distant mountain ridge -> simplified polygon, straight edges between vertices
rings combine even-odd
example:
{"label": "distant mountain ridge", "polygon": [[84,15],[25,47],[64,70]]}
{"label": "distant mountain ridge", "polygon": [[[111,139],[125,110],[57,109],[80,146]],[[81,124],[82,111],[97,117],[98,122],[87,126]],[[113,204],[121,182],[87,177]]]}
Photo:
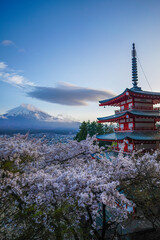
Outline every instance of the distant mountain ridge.
{"label": "distant mountain ridge", "polygon": [[20,106],[12,109],[7,112],[6,114],[0,115],[0,130],[19,130],[30,130],[37,129],[35,130],[42,129],[46,130],[61,129],[71,129],[78,130],[78,128],[80,124],[80,122],[72,120],[72,116],[71,118],[60,115],[56,117],[52,116],[47,113],[44,112],[32,105],[28,104],[21,104]]}

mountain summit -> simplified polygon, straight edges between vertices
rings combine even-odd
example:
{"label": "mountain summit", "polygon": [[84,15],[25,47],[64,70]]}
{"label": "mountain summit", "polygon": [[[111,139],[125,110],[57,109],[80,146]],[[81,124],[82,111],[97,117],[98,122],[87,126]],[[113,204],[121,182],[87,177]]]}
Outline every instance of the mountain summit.
{"label": "mountain summit", "polygon": [[6,114],[0,115],[0,130],[22,130],[39,130],[47,130],[62,129],[60,130],[67,129],[73,129],[77,130],[80,124],[80,123],[73,120],[72,121],[72,117],[65,116],[61,115],[59,115],[56,117],[50,115],[32,105],[28,104],[21,104],[20,106],[12,109],[7,112]]}
{"label": "mountain summit", "polygon": [[54,117],[53,117],[37,108],[32,105],[28,104],[22,104],[18,107],[14,108],[10,110],[5,114],[3,116],[7,117],[5,118],[11,117],[15,117],[19,116],[27,118],[31,118],[36,119],[42,121],[54,120]]}

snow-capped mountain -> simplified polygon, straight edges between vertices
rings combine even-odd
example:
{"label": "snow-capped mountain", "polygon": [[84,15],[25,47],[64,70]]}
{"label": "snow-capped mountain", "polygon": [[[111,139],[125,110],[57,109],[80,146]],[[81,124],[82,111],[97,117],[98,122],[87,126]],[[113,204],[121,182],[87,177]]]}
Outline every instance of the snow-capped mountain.
{"label": "snow-capped mountain", "polygon": [[76,121],[71,117],[67,116],[65,116],[61,114],[56,117],[52,116],[29,104],[23,104],[18,107],[12,109],[7,112],[6,114],[0,115],[0,129],[1,131],[5,129],[10,130],[17,129],[15,130],[20,129],[20,130],[25,129],[29,130],[34,129],[38,130],[39,129],[45,129],[49,130],[58,129],[78,129],[80,123]]}
{"label": "snow-capped mountain", "polygon": [[58,119],[44,112],[30,104],[22,104],[18,107],[14,108],[10,110],[5,114],[2,116],[6,118],[13,117],[17,117],[21,116],[22,117],[32,119],[30,118],[35,119],[42,121],[51,121],[58,120]]}

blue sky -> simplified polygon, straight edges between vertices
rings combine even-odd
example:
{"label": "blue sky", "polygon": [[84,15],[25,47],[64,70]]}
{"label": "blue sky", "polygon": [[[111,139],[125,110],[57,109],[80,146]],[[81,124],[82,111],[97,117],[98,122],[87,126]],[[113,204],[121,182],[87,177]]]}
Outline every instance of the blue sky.
{"label": "blue sky", "polygon": [[[135,42],[138,55],[146,75],[149,81],[153,91],[160,91],[160,18],[160,0],[120,0],[33,0],[0,0],[0,80],[0,114],[23,103],[29,103],[55,116],[61,113],[69,115],[79,120],[94,120],[98,117],[110,114],[113,108],[107,108],[103,109],[98,106],[98,101],[120,93],[127,87],[131,87],[131,51],[132,43]],[[150,89],[138,64],[139,84],[143,90],[150,90]]]}

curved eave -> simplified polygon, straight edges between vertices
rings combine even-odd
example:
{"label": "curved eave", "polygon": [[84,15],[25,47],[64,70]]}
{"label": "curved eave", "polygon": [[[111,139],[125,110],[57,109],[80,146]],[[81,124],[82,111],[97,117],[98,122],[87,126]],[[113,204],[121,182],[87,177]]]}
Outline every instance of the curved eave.
{"label": "curved eave", "polygon": [[153,111],[155,110],[151,111],[142,111],[132,110],[130,113],[130,115],[142,118],[142,117],[147,118],[156,119],[156,121],[159,121],[160,119],[160,112],[158,111]]}
{"label": "curved eave", "polygon": [[120,102],[125,100],[127,96],[126,97],[126,93],[128,89],[125,89],[125,91],[117,96],[116,96],[112,98],[100,101],[99,102],[99,106],[104,106],[109,105],[114,106],[115,104],[115,106],[119,104]]}
{"label": "curved eave", "polygon": [[98,141],[110,141],[110,142],[118,140],[116,138],[116,137],[115,133],[108,133],[110,134],[101,135],[97,135],[96,137]]}
{"label": "curved eave", "polygon": [[96,118],[98,119],[98,123],[113,122],[115,122],[119,120],[119,119],[123,119],[128,117],[126,116],[129,115],[129,117],[140,117],[152,119],[156,119],[156,121],[160,121],[160,112],[153,112],[152,114],[152,112],[131,110],[132,111],[127,111],[120,114],[116,114],[111,116],[100,118]]}
{"label": "curved eave", "polygon": [[118,114],[106,117],[100,118],[96,118],[98,119],[98,123],[111,122],[115,122],[122,118],[125,118],[126,112],[125,112],[121,114]]}
{"label": "curved eave", "polygon": [[160,93],[158,92],[141,91],[137,91],[133,89],[129,89],[130,95],[136,97],[140,98],[144,98],[153,99],[153,104],[157,104],[160,103]]}
{"label": "curved eave", "polygon": [[136,90],[131,88],[131,89],[128,90],[131,92],[132,92],[143,95],[148,95],[153,96],[160,97],[160,92],[156,92],[144,91],[143,90],[139,91]]}
{"label": "curved eave", "polygon": [[99,102],[99,106],[104,106],[108,105],[113,106],[119,106],[120,102],[124,101],[129,98],[128,97],[128,96],[132,97],[136,97],[143,98],[153,99],[153,104],[157,104],[160,103],[160,93],[156,92],[143,91],[141,90],[142,91],[137,91],[133,89],[130,89],[126,88],[125,91],[120,94],[119,95],[112,98],[100,101]]}
{"label": "curved eave", "polygon": [[160,141],[160,134],[156,131],[134,131],[132,132],[116,132],[103,135],[97,135],[96,137],[98,141],[116,141],[120,140],[129,139],[143,141]]}

